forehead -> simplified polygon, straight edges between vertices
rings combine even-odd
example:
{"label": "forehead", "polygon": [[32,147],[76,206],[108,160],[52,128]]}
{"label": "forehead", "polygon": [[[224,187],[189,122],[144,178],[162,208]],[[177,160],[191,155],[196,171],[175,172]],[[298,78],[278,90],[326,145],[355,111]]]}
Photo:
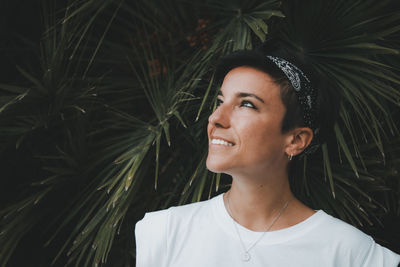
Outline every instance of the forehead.
{"label": "forehead", "polygon": [[279,87],[271,76],[265,72],[250,66],[241,66],[230,70],[224,78],[223,82],[221,86],[221,91],[223,95],[240,91],[243,92],[256,94],[267,99],[273,97],[280,96],[280,91]]}

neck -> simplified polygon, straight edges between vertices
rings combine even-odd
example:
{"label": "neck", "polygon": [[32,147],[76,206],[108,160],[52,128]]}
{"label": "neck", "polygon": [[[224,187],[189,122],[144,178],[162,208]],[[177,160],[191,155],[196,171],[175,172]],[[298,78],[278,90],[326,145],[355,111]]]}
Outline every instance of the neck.
{"label": "neck", "polygon": [[[229,204],[231,212],[231,216],[240,224],[249,229],[256,231],[265,231],[267,225],[269,225],[282,209],[287,201],[292,200],[294,197],[291,192],[287,174],[285,173],[272,177],[266,177],[264,174],[259,176],[255,175],[248,177],[241,175],[232,176],[232,185],[230,190],[225,195],[225,206],[227,206],[227,196],[229,199]],[[278,220],[270,230],[282,228]],[[283,217],[284,213],[280,216]]]}

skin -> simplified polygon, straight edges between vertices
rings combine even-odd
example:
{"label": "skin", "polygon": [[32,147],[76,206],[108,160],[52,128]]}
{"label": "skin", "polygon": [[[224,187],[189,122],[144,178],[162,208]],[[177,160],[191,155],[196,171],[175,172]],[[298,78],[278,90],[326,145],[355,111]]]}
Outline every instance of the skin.
{"label": "skin", "polygon": [[[231,215],[239,224],[253,231],[265,231],[288,200],[290,200],[289,205],[272,227],[270,231],[286,228],[302,222],[316,212],[306,206],[293,196],[289,185],[287,167],[289,162],[288,155],[298,155],[309,145],[313,137],[312,130],[306,127],[298,127],[286,133],[281,134],[281,126],[285,111],[285,107],[281,99],[279,87],[268,74],[252,67],[242,66],[233,69],[226,75],[222,84],[216,110],[210,116],[207,130],[209,141],[209,151],[206,163],[208,170],[218,173],[225,173],[232,176],[232,185],[230,189],[224,196],[225,207],[227,208],[227,197],[229,197]],[[212,136],[217,136],[234,144],[233,146],[226,146],[211,143]],[[254,94],[243,97],[240,93]]]}

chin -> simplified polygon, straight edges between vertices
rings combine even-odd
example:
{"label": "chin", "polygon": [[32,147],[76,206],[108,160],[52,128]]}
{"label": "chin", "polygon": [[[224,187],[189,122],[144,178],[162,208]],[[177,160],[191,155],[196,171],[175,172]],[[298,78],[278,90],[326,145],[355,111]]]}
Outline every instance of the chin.
{"label": "chin", "polygon": [[226,173],[227,169],[228,169],[227,162],[223,162],[219,159],[213,159],[209,157],[208,157],[206,161],[206,166],[209,171],[216,173]]}

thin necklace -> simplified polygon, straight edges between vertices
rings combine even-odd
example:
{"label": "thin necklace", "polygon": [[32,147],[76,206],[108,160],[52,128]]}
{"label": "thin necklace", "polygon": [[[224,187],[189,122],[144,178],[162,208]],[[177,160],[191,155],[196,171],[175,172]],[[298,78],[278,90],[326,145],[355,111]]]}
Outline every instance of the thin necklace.
{"label": "thin necklace", "polygon": [[273,220],[272,222],[267,229],[247,250],[241,237],[237,226],[230,207],[229,197],[227,194],[227,202],[228,206],[229,214],[232,220],[232,222],[235,228],[240,241],[244,251],[242,257],[242,261],[246,262],[250,260],[251,258],[249,251],[259,242],[270,229],[279,218],[283,212],[284,212],[288,205],[290,201],[290,200],[287,201],[282,208],[278,214]]}

